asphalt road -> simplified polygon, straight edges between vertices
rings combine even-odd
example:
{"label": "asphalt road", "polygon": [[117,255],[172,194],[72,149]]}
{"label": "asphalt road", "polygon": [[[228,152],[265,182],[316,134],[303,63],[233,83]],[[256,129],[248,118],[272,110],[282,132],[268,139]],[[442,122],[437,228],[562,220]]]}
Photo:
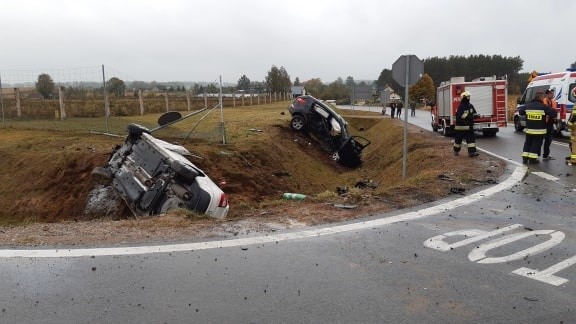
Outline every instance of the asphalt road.
{"label": "asphalt road", "polygon": [[[146,246],[75,250],[0,250],[1,323],[353,323],[576,323],[576,214],[573,207],[576,196],[572,171],[560,158],[527,169],[519,163],[523,135],[504,129],[496,138],[478,138],[478,146],[510,160],[508,179],[496,185],[487,185],[476,191],[417,208],[378,215],[363,221],[264,236],[241,237],[236,240],[203,242],[166,246]],[[558,143],[552,147],[553,156],[564,157],[568,148]],[[425,111],[419,111],[415,121],[429,122]]]}

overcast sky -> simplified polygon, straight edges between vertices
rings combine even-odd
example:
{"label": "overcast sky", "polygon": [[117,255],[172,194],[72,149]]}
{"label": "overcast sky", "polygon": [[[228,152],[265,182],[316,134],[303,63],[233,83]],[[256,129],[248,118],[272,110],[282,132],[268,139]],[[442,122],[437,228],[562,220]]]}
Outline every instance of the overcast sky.
{"label": "overcast sky", "polygon": [[[357,80],[375,80],[383,69],[390,69],[398,57],[405,54],[416,54],[420,59],[478,54],[520,57],[524,60],[523,71],[555,72],[564,70],[576,60],[576,0],[296,0],[286,1],[264,0],[165,0],[161,1],[137,0],[53,0],[0,0],[0,26],[2,30],[0,57],[0,76],[3,82],[18,81],[27,73],[64,71],[66,78],[75,79],[74,72],[86,67],[91,71],[104,64],[107,78],[116,76],[128,81],[216,81],[221,75],[223,82],[236,82],[243,74],[253,81],[262,81],[273,65],[285,68],[293,81],[297,76],[302,82],[317,77],[325,83],[350,76]],[[80,80],[92,72],[80,72]]]}

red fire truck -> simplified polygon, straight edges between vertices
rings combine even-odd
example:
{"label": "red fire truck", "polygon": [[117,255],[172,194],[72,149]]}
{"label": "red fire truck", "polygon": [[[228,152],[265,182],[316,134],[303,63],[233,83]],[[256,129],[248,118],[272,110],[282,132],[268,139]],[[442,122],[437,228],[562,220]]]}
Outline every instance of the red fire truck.
{"label": "red fire truck", "polygon": [[506,127],[507,123],[507,78],[499,79],[495,77],[485,77],[466,82],[464,77],[452,77],[450,81],[442,82],[437,89],[436,103],[432,109],[432,117],[431,126],[434,131],[442,130],[443,135],[447,136],[453,134],[454,127],[456,120],[455,115],[461,99],[460,94],[465,91],[471,93],[471,102],[481,117],[474,119],[474,127],[475,131],[481,132],[486,136],[493,136],[499,131],[499,127]]}

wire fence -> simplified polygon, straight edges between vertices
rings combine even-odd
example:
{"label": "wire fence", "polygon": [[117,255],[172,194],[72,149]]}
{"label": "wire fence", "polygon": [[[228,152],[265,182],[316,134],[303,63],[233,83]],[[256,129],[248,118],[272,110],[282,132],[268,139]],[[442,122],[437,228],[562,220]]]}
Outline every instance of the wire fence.
{"label": "wire fence", "polygon": [[[155,89],[130,89],[121,95],[106,93],[106,74],[121,79],[127,77],[120,72],[101,66],[48,70],[7,71],[0,71],[0,101],[2,112],[2,127],[13,127],[24,122],[30,127],[36,127],[51,129],[58,129],[64,126],[68,129],[76,129],[73,124],[77,122],[78,128],[83,129],[89,125],[93,131],[122,133],[125,128],[126,119],[121,117],[130,117],[137,121],[143,119],[133,118],[173,111],[181,112],[185,115],[204,109],[209,109],[220,105],[224,108],[259,105],[288,100],[291,96],[289,92],[275,93],[241,93],[215,94],[203,93],[197,94],[190,90],[171,91]],[[40,74],[48,74],[53,80],[57,90],[50,99],[46,99],[39,92],[35,84]],[[223,127],[216,123],[212,129],[204,129],[210,138],[212,133],[224,133]],[[194,135],[200,135],[201,131]]]}

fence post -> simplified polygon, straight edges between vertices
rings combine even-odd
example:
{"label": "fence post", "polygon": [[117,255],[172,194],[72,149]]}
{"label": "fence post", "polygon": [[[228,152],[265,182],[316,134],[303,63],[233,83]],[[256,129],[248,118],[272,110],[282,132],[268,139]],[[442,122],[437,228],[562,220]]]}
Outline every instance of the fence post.
{"label": "fence post", "polygon": [[232,94],[233,100],[233,107],[236,107],[236,101],[235,103],[236,93],[233,92]]}
{"label": "fence post", "polygon": [[168,93],[165,89],[164,94],[165,98],[166,112],[170,111],[169,110],[169,104]]}
{"label": "fence post", "polygon": [[140,110],[140,115],[144,115],[144,106],[143,95],[143,91],[144,90],[140,89],[138,91],[139,102]]}
{"label": "fence post", "polygon": [[187,108],[188,111],[191,111],[191,95],[190,91],[186,91]]}
{"label": "fence post", "polygon": [[242,102],[242,106],[246,105],[244,103],[245,98],[244,100],[244,96],[245,97],[244,93],[242,93],[242,97],[241,98]]}
{"label": "fence post", "polygon": [[207,92],[204,92],[204,108],[206,108],[207,110],[208,106],[207,97]]}
{"label": "fence post", "polygon": [[250,106],[254,105],[253,104],[253,93],[250,93]]}
{"label": "fence post", "polygon": [[16,101],[17,116],[19,120],[21,117],[21,108],[20,93],[19,88],[14,88],[14,93]]}
{"label": "fence post", "polygon": [[64,88],[63,86],[59,86],[59,95],[60,113],[60,119],[62,120],[66,119],[67,116],[66,115],[64,99]]}

